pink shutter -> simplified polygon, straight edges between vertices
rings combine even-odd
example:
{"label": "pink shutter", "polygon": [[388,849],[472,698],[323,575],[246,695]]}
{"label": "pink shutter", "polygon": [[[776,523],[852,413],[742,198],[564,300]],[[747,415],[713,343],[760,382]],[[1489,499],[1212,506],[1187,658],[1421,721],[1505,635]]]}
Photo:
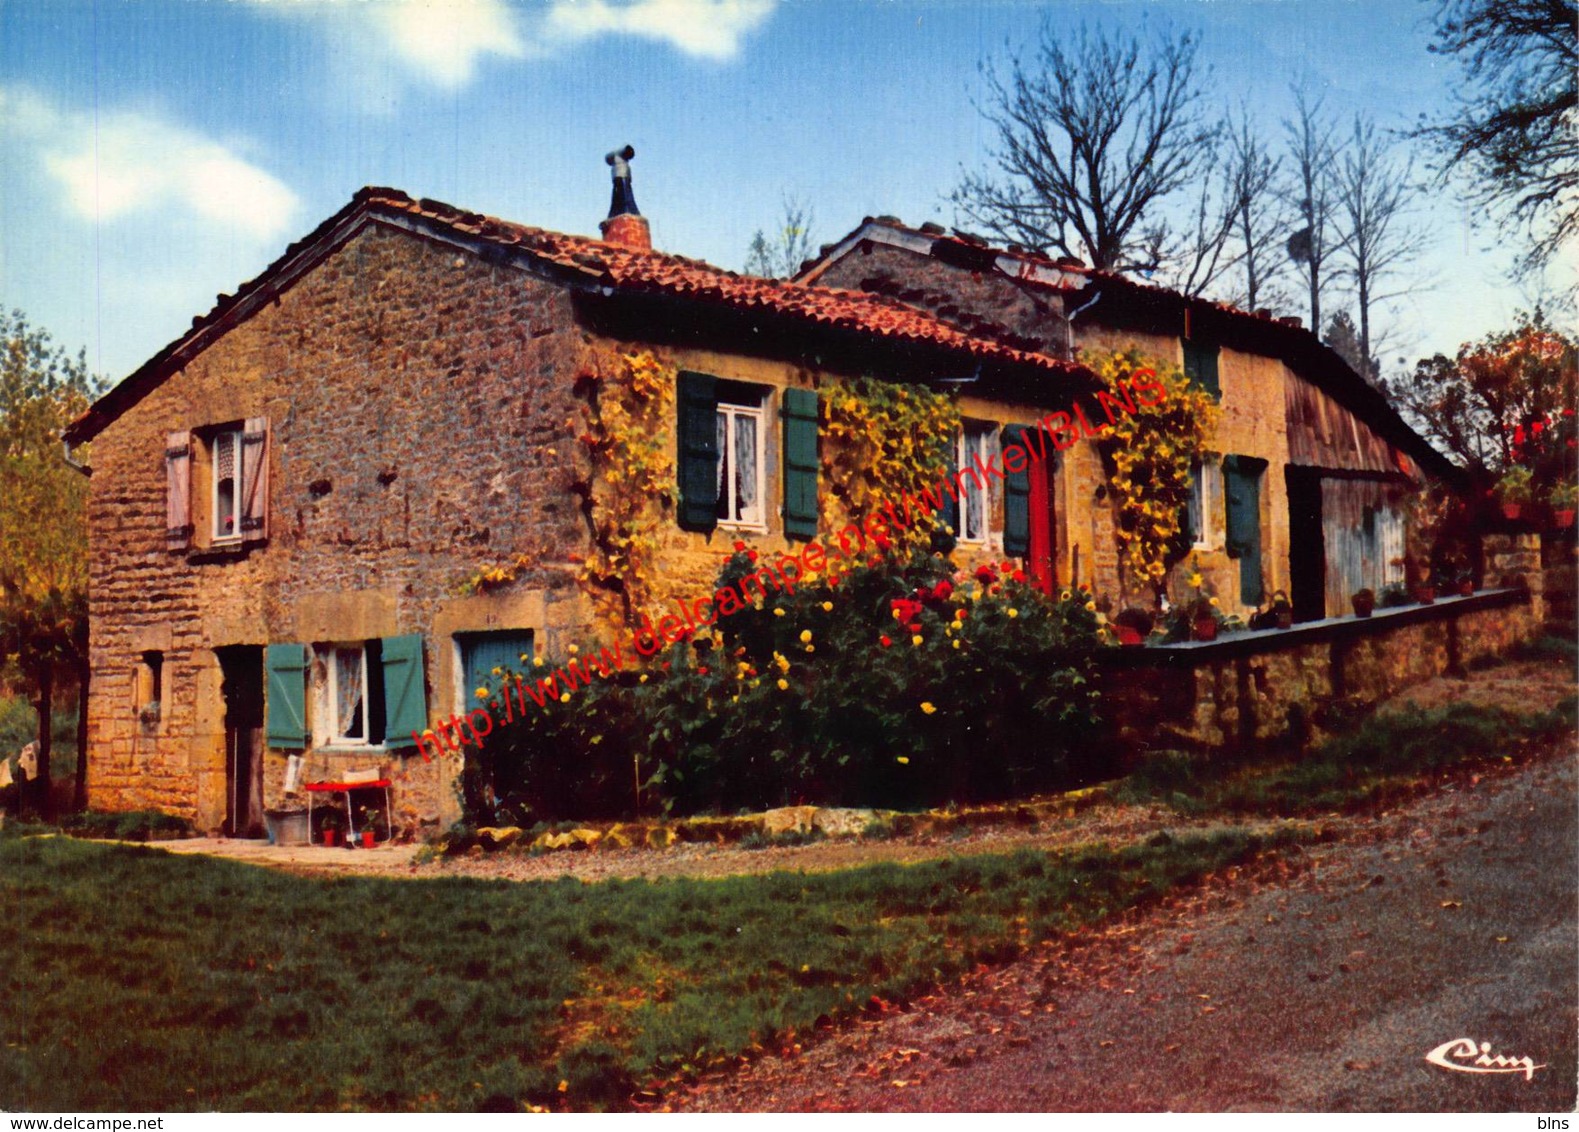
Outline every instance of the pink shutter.
{"label": "pink shutter", "polygon": [[240,530],[244,542],[267,539],[267,519],[269,492],[268,475],[269,460],[268,447],[269,426],[267,418],[248,418],[245,423],[243,435],[241,460],[243,501]]}
{"label": "pink shutter", "polygon": [[192,446],[190,431],[184,430],[168,433],[165,455],[167,479],[167,550],[186,550],[191,544],[193,529],[191,514],[191,480]]}

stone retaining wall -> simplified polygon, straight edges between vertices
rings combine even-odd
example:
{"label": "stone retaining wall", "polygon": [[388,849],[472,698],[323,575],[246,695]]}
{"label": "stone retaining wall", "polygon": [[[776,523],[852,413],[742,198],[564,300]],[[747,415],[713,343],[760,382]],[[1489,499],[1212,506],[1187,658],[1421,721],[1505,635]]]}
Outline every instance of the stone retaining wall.
{"label": "stone retaining wall", "polygon": [[1111,658],[1106,691],[1122,736],[1151,748],[1177,746],[1210,750],[1242,748],[1258,742],[1310,736],[1407,687],[1505,653],[1518,644],[1540,634],[1541,622],[1528,591],[1510,588],[1376,612],[1371,619],[1342,618],[1304,624],[1288,630],[1238,634],[1210,643],[1188,643],[1128,650]]}

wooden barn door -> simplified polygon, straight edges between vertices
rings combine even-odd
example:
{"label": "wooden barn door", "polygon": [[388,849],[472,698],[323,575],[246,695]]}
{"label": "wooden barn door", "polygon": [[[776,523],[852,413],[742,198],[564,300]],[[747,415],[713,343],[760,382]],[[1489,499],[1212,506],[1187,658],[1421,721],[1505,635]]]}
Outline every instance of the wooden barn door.
{"label": "wooden barn door", "polygon": [[224,829],[227,836],[249,838],[264,837],[263,808],[264,709],[262,648],[257,646],[230,646],[216,650],[221,664],[225,715],[226,787],[226,819]]}
{"label": "wooden barn door", "polygon": [[1319,620],[1326,616],[1326,551],[1323,527],[1322,490],[1319,474],[1313,469],[1291,467],[1286,468],[1290,530],[1290,597],[1295,621]]}

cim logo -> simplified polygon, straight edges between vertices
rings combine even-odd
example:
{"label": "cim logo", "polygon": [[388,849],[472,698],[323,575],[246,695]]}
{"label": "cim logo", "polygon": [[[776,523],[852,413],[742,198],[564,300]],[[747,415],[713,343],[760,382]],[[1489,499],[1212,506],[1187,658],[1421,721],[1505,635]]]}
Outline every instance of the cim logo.
{"label": "cim logo", "polygon": [[1543,1064],[1536,1065],[1529,1056],[1515,1058],[1492,1054],[1490,1042],[1477,1043],[1472,1038],[1459,1038],[1442,1044],[1425,1055],[1425,1060],[1442,1068],[1460,1072],[1490,1074],[1523,1073],[1527,1081],[1532,1080],[1534,1071],[1547,1066]]}

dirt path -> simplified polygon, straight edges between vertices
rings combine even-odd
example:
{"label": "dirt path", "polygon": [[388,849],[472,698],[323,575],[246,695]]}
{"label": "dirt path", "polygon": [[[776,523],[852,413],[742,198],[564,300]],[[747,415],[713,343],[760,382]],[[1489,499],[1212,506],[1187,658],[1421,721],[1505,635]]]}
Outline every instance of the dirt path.
{"label": "dirt path", "polygon": [[[982,971],[894,1016],[860,1020],[793,1058],[765,1058],[730,1078],[706,1082],[669,1101],[679,1109],[890,1111],[1320,1110],[1573,1111],[1575,1100],[1579,952],[1575,931],[1579,796],[1573,752],[1562,750],[1513,770],[1461,781],[1377,819],[1349,821],[1341,837],[1121,921],[1078,946],[1055,946],[1007,967]],[[1533,1073],[1469,1074],[1429,1064],[1426,1053],[1461,1036],[1492,1044],[1491,1052],[1544,1065]]]}

